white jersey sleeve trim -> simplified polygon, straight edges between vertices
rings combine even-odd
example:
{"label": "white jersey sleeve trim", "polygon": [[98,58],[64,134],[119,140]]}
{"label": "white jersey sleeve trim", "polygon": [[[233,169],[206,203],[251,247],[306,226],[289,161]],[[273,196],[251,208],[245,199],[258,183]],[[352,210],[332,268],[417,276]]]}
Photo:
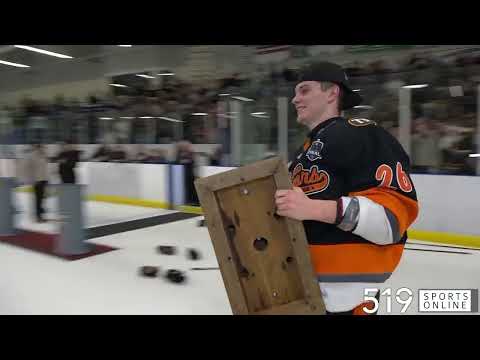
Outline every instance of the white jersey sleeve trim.
{"label": "white jersey sleeve trim", "polygon": [[384,207],[365,197],[359,196],[357,197],[360,207],[358,223],[352,234],[360,236],[369,241],[379,245],[385,245],[394,244],[394,240],[397,236],[393,237],[392,226]]}

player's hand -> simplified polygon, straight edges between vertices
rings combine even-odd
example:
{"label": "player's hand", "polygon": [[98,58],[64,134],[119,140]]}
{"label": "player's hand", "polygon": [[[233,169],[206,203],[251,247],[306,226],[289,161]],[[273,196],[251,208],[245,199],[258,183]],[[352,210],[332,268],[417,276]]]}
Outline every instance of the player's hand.
{"label": "player's hand", "polygon": [[311,214],[312,200],[306,196],[301,188],[296,187],[292,190],[277,190],[275,194],[275,202],[277,209],[277,215],[283,216],[302,221],[304,220],[308,220],[311,218]]}

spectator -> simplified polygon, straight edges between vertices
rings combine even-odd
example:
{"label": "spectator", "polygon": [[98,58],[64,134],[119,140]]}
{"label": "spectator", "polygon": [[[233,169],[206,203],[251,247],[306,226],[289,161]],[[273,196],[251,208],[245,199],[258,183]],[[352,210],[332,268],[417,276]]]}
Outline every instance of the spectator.
{"label": "spectator", "polygon": [[48,120],[45,115],[44,109],[39,103],[31,105],[27,110],[28,124],[28,139],[30,143],[43,143],[47,140],[48,124],[47,122]]}
{"label": "spectator", "polygon": [[121,145],[116,145],[118,146],[113,146],[113,148],[109,155],[109,160],[114,161],[123,161],[127,159],[127,155],[125,151]]}
{"label": "spectator", "polygon": [[149,152],[143,145],[139,145],[137,148],[137,151],[135,155],[132,159],[133,161],[142,162],[148,161],[150,157]]}
{"label": "spectator", "polygon": [[177,150],[176,163],[179,164],[184,165],[185,171],[185,184],[186,204],[191,205],[198,205],[199,203],[194,184],[195,177],[194,174],[195,167],[193,147],[191,143],[186,141],[182,141],[177,144]]}
{"label": "spectator", "polygon": [[100,146],[94,154],[90,157],[90,161],[108,161],[110,157],[110,153],[111,151],[109,146],[105,144],[101,146]]}
{"label": "spectator", "polygon": [[414,132],[412,136],[412,168],[413,172],[426,173],[433,173],[438,172],[441,164],[441,154],[438,145],[440,137],[433,127],[430,119],[416,119],[414,127]]}
{"label": "spectator", "polygon": [[220,144],[220,146],[218,146],[210,157],[210,166],[221,166],[222,164],[223,148]]}
{"label": "spectator", "polygon": [[154,163],[161,164],[168,163],[167,156],[167,151],[164,149],[152,149],[150,152],[151,155],[147,158],[147,162],[150,163]]}
{"label": "spectator", "polygon": [[74,144],[63,144],[61,151],[53,160],[59,162],[59,173],[62,183],[67,184],[76,184],[75,168],[78,161],[80,161],[80,151],[76,150]]}
{"label": "spectator", "polygon": [[6,144],[13,130],[13,120],[11,116],[10,109],[6,106],[2,108],[4,109],[0,109],[0,144]]}
{"label": "spectator", "polygon": [[41,223],[45,222],[44,216],[45,210],[43,206],[46,187],[48,183],[48,161],[45,149],[41,144],[36,144],[32,146],[32,150],[27,159],[27,164],[26,168],[28,181],[33,185],[34,191],[35,213],[37,222]]}

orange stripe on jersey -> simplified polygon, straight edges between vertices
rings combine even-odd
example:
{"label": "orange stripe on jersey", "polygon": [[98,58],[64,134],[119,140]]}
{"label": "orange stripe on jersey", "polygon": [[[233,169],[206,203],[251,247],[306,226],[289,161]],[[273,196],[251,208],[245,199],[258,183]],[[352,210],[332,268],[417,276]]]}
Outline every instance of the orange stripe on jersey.
{"label": "orange stripe on jersey", "polygon": [[359,274],[374,274],[391,273],[397,266],[401,258],[404,248],[403,244],[388,245],[362,244],[353,244],[317,245],[309,245],[309,249],[314,269],[317,275],[326,275],[333,274],[337,275],[346,274],[352,275]]}
{"label": "orange stripe on jersey", "polygon": [[306,140],[303,146],[304,151],[305,151],[309,148],[311,144],[311,140],[309,139],[307,140]]}
{"label": "orange stripe on jersey", "polygon": [[418,215],[419,210],[417,201],[414,200],[403,195],[396,191],[385,188],[378,187],[359,192],[353,192],[348,195],[351,196],[361,196],[366,197],[390,210],[396,217],[399,225],[400,236],[402,236],[411,224],[414,222]]}

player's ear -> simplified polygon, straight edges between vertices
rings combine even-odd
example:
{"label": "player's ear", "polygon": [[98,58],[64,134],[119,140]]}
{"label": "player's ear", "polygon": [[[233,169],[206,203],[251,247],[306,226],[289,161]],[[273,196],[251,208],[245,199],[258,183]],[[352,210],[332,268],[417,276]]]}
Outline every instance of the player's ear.
{"label": "player's ear", "polygon": [[340,95],[340,86],[336,84],[329,89],[329,92],[328,99],[330,103],[335,101]]}
{"label": "player's ear", "polygon": [[341,92],[340,85],[335,84],[334,88],[333,86],[335,96],[337,99],[340,95],[340,90]]}

